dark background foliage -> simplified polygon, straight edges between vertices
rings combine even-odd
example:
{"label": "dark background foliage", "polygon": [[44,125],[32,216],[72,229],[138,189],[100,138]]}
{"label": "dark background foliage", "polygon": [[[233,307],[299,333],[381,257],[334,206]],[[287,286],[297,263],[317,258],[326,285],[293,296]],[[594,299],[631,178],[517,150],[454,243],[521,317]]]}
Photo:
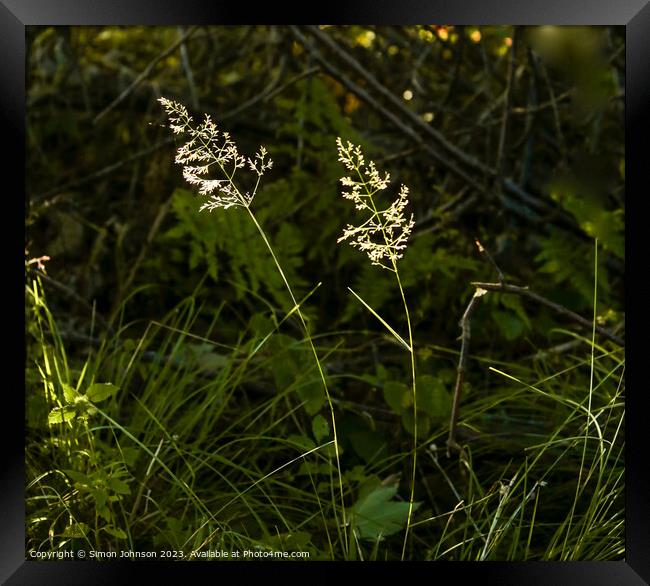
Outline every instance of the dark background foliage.
{"label": "dark background foliage", "polygon": [[[197,201],[173,164],[173,148],[157,98],[160,94],[183,102],[199,116],[205,111],[236,139],[242,152],[252,154],[260,143],[266,145],[276,165],[262,185],[255,206],[289,266],[291,279],[304,294],[322,280],[321,292],[309,303],[311,312],[330,327],[355,327],[368,318],[344,287],[352,285],[378,310],[391,306],[397,291],[382,285],[385,276],[358,253],[334,244],[343,226],[354,214],[337,194],[341,166],[336,162],[335,136],[361,142],[380,167],[410,187],[417,226],[403,264],[404,278],[416,315],[417,341],[449,345],[457,335],[457,322],[475,280],[494,280],[495,272],[478,254],[473,239],[479,237],[510,281],[528,286],[576,311],[590,313],[593,284],[593,236],[600,242],[599,295],[601,310],[622,311],[624,254],[623,35],[617,28],[546,27],[514,30],[510,27],[349,27],[297,28],[288,27],[110,28],[30,28],[28,35],[28,246],[30,253],[50,255],[49,275],[90,301],[97,299],[97,312],[109,318],[135,285],[158,285],[126,306],[133,316],[156,316],[193,289],[206,270],[210,276],[201,290],[210,304],[233,300],[255,303],[241,286],[278,304],[287,300],[262,248],[248,238],[249,227],[237,211],[199,216]],[[500,298],[481,316],[475,344],[502,342],[488,354],[515,357],[550,341],[550,328],[560,325],[539,309]],[[70,319],[89,317],[63,297],[59,300]],[[622,321],[612,313],[610,326]]]}

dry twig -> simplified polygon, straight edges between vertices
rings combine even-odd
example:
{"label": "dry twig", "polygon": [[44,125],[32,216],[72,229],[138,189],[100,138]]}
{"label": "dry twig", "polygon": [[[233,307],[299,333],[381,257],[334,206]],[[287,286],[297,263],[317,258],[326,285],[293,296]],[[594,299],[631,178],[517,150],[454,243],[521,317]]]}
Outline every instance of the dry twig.
{"label": "dry twig", "polygon": [[[516,294],[532,300],[566,317],[590,330],[594,327],[593,322],[559,304],[549,300],[525,287],[518,286],[501,283],[496,283],[472,282],[475,287],[491,291]],[[595,325],[595,331],[617,344],[621,346],[625,345],[624,340],[601,326]]]}
{"label": "dry twig", "polygon": [[465,375],[465,369],[471,332],[470,322],[472,314],[476,308],[480,298],[488,292],[484,289],[477,287],[459,323],[461,330],[461,350],[457,370],[457,378],[454,393],[449,432],[447,443],[447,454],[449,457],[452,449],[461,449],[456,440],[456,432],[459,409]]}

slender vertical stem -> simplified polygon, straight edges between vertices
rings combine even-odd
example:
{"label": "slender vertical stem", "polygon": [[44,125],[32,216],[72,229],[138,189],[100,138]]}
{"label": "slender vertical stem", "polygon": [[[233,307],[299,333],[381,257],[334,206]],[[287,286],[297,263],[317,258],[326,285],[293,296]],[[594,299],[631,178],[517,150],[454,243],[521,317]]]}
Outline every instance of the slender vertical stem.
{"label": "slender vertical stem", "polygon": [[[401,558],[402,562],[404,559],[410,530],[413,507],[417,461],[417,435],[418,431],[417,422],[417,402],[416,381],[415,358],[413,346],[412,328],[410,318],[410,314],[397,266],[397,260],[394,255],[390,256],[392,268],[380,265],[394,272],[402,300],[406,318],[409,338],[408,342],[411,361],[411,365],[414,421],[413,422],[414,444],[412,473],[411,482],[411,489],[409,501],[409,508]],[[370,191],[367,184],[358,168],[356,170],[361,182],[362,182],[371,205],[367,207],[374,213],[374,217],[379,217],[379,212],[375,204],[373,197],[374,192]],[[380,224],[381,228],[381,232],[385,242],[388,245],[390,241],[382,224]]]}
{"label": "slender vertical stem", "polygon": [[406,529],[404,539],[401,560],[404,560],[410,529],[414,498],[414,494],[416,475],[418,434],[417,419],[417,402],[416,381],[415,356],[413,346],[412,325],[411,327],[410,315],[403,288],[395,260],[393,258],[393,264],[398,285],[403,303],[408,329],[408,339],[410,350],[412,381],[413,402],[414,424],[414,443],[413,460],[411,482],[411,489]]}
{"label": "slender vertical stem", "polygon": [[[297,314],[305,331],[311,350],[315,358],[318,370],[325,392],[330,411],[332,425],[334,445],[339,481],[339,486],[341,502],[344,545],[347,553],[348,548],[347,537],[347,525],[342,478],[337,432],[333,404],[324,373],[308,327],[291,287],[269,241],[264,231],[258,222],[255,216],[249,207],[245,207],[269,251],[281,277],[286,287]],[[334,509],[334,513],[337,518],[336,509]]]}

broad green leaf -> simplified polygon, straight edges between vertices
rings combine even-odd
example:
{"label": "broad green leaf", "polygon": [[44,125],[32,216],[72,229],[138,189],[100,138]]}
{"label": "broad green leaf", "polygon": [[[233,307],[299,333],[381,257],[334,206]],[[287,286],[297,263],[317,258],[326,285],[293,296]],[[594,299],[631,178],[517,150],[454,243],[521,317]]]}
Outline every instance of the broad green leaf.
{"label": "broad green leaf", "polygon": [[113,396],[119,391],[119,387],[116,386],[111,383],[95,383],[89,387],[86,393],[87,397],[93,402],[100,402]]}
{"label": "broad green leaf", "polygon": [[131,491],[129,485],[121,479],[113,477],[115,478],[109,478],[107,483],[110,489],[114,492],[118,494],[128,495]]}
{"label": "broad green leaf", "polygon": [[127,535],[122,529],[109,525],[102,527],[102,529],[111,535],[119,539],[127,539]]}
{"label": "broad green leaf", "polygon": [[77,398],[79,394],[72,386],[67,384],[63,384],[63,391],[64,397],[67,403],[74,403]]}
{"label": "broad green leaf", "polygon": [[[93,490],[93,496],[95,500],[97,509],[105,508],[108,500],[108,495],[104,488],[100,490]],[[107,520],[111,520],[108,517]]]}
{"label": "broad green leaf", "polygon": [[190,368],[195,368],[200,371],[210,374],[214,374],[229,364],[228,358],[224,355],[216,351],[215,345],[205,342],[199,343],[187,343],[176,355],[179,366],[186,366]]}
{"label": "broad green leaf", "polygon": [[297,449],[301,449],[307,451],[314,449],[316,445],[311,438],[295,434],[293,434],[288,436],[287,440],[292,443],[295,444]]}
{"label": "broad green leaf", "polygon": [[[334,442],[330,441],[325,444],[320,450],[319,448],[319,453],[328,458],[336,458],[336,450]],[[338,448],[339,455],[345,454],[345,449],[343,445],[339,443]]]}
{"label": "broad green leaf", "polygon": [[381,386],[381,381],[379,377],[377,376],[372,375],[368,374],[363,374],[359,376],[359,379],[362,380],[370,385],[375,387],[380,386]]}
{"label": "broad green leaf", "polygon": [[355,483],[359,483],[367,479],[367,475],[365,466],[361,465],[356,465],[351,469],[344,472],[344,478],[346,482]]}
{"label": "broad green leaf", "polygon": [[383,392],[386,402],[395,413],[400,414],[411,405],[413,400],[412,391],[406,384],[396,381],[387,381],[384,385]]}
{"label": "broad green leaf", "polygon": [[376,366],[376,376],[380,381],[384,381],[389,380],[389,371],[383,364],[379,363]]}
{"label": "broad green leaf", "polygon": [[77,412],[74,406],[70,405],[66,405],[66,406],[54,408],[48,415],[48,424],[51,425],[59,424],[64,422],[69,422],[73,420],[77,417]]}
{"label": "broad green leaf", "polygon": [[397,483],[384,483],[382,486],[382,480],[377,474],[371,474],[366,472],[366,474],[359,485],[357,502],[362,502],[374,491],[383,486],[391,486]]}
{"label": "broad green leaf", "polygon": [[523,322],[511,312],[505,311],[493,310],[492,317],[496,322],[506,339],[510,341],[514,340],[524,333],[525,327]]}
{"label": "broad green leaf", "polygon": [[380,460],[387,455],[387,445],[383,436],[378,432],[367,429],[359,429],[347,432],[347,436],[355,452],[367,463]]}
{"label": "broad green leaf", "polygon": [[531,329],[532,326],[524,308],[521,301],[521,298],[515,295],[509,295],[505,294],[500,296],[500,303],[505,307],[514,311],[517,316],[525,325],[527,329]]}
{"label": "broad green leaf", "polygon": [[304,408],[309,415],[314,415],[323,407],[326,401],[326,398],[321,380],[319,379],[300,384],[295,388],[301,400],[304,401]]}
{"label": "broad green leaf", "polygon": [[129,467],[133,467],[137,459],[141,452],[138,448],[132,447],[122,447],[121,452],[123,459],[124,463]]}
{"label": "broad green leaf", "polygon": [[417,390],[417,405],[418,411],[422,411],[432,418],[432,420],[443,420],[449,417],[451,410],[452,398],[441,378],[430,375],[422,375],[417,378],[416,386]]}
{"label": "broad green leaf", "polygon": [[63,471],[75,482],[85,486],[90,486],[93,480],[86,475],[78,471],[67,469]]}
{"label": "broad green leaf", "polygon": [[274,330],[276,326],[271,319],[264,314],[260,313],[255,313],[249,321],[249,327],[253,334],[257,338],[262,338]]}
{"label": "broad green leaf", "polygon": [[112,520],[112,516],[109,508],[105,505],[97,505],[96,510],[98,515],[102,518],[107,522],[111,522]]}
{"label": "broad green leaf", "polygon": [[[417,418],[418,434],[418,439],[423,439],[428,434],[431,427],[431,420],[430,416],[418,410]],[[414,435],[414,418],[412,410],[405,410],[402,415],[402,421],[405,429],[412,435]]]}
{"label": "broad green leaf", "polygon": [[74,524],[65,528],[63,532],[63,537],[72,538],[83,538],[90,534],[90,529],[88,525],[84,523],[74,523]]}
{"label": "broad green leaf", "polygon": [[[397,491],[397,485],[392,486],[380,486],[359,500],[352,508],[352,521],[353,527],[361,539],[378,540],[396,533],[405,526],[408,515],[409,503],[392,500]],[[413,503],[413,510],[417,509],[421,503]]]}
{"label": "broad green leaf", "polygon": [[321,415],[317,414],[312,420],[312,431],[315,438],[318,443],[329,437],[330,431],[330,426],[328,421]]}

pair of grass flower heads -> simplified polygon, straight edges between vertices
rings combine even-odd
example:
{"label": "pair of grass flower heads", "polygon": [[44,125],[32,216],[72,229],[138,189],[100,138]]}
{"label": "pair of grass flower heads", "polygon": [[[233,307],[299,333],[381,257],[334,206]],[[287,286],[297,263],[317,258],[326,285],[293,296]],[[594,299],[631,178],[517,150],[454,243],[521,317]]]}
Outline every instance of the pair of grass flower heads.
{"label": "pair of grass flower heads", "polygon": [[[263,145],[253,158],[242,155],[228,133],[220,131],[209,115],[205,115],[203,121],[195,123],[184,105],[166,98],[159,98],[169,118],[169,127],[174,134],[184,135],[188,140],[176,150],[175,162],[183,167],[183,175],[186,181],[197,189],[199,194],[208,198],[199,209],[212,211],[222,208],[240,207],[245,209],[264,242],[282,279],[293,304],[292,311],[298,316],[314,358],[329,408],[333,439],[329,444],[333,444],[338,476],[340,511],[335,513],[339,527],[347,527],[349,522],[344,499],[343,483],[336,423],[332,399],[322,364],[314,344],[308,324],[267,235],[255,216],[252,205],[262,177],[273,165]],[[337,138],[338,159],[350,174],[340,179],[343,197],[352,202],[360,219],[356,222],[347,224],[337,242],[347,242],[353,247],[367,254],[371,263],[393,273],[402,300],[407,332],[406,340],[382,317],[351,289],[351,293],[380,321],[410,355],[414,445],[407,520],[402,552],[402,560],[405,555],[412,519],[417,461],[417,403],[415,357],[410,314],[398,267],[398,260],[402,257],[414,225],[413,214],[407,214],[409,189],[401,184],[396,198],[387,206],[378,201],[377,194],[389,187],[390,175],[379,171],[373,161],[366,161],[361,147]],[[238,170],[247,168],[252,172],[255,180],[251,190],[244,190],[237,178]],[[348,545],[347,531],[343,529],[342,536],[346,549]]]}

